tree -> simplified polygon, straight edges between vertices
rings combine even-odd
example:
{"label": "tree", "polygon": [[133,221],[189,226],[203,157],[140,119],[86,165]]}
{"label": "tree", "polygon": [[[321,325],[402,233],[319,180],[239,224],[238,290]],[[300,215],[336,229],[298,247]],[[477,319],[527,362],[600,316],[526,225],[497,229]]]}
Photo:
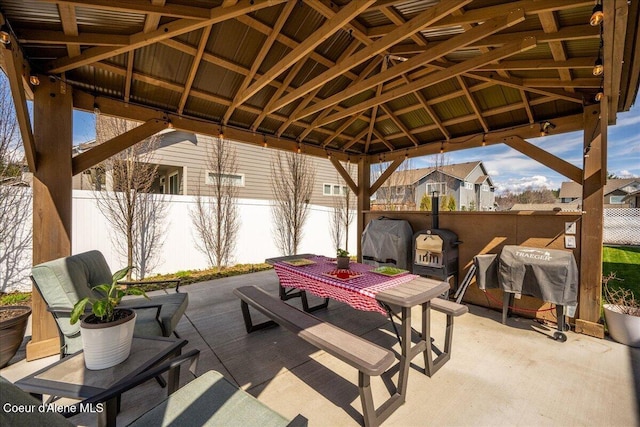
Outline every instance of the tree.
{"label": "tree", "polygon": [[[158,165],[152,163],[153,152],[158,147],[159,141],[158,136],[153,136],[132,146],[113,156],[98,166],[107,174],[105,191],[94,190],[94,195],[100,210],[115,231],[114,242],[119,251],[127,259],[127,265],[136,267],[137,277],[142,279],[153,268],[157,250],[161,245],[161,238],[164,231],[164,219],[166,215],[167,205],[162,195],[151,194],[152,187],[157,175]],[[135,123],[121,119],[101,116],[96,119],[96,137],[99,144],[137,127]],[[131,269],[126,278],[131,281]]]}
{"label": "tree", "polygon": [[432,209],[432,205],[431,196],[425,193],[422,197],[420,203],[419,210],[424,211],[431,211]]}
{"label": "tree", "polygon": [[19,131],[15,109],[10,93],[8,79],[0,72],[0,291],[4,292],[14,288],[26,279],[29,263],[28,257],[31,246],[32,231],[30,218],[32,210],[31,206],[32,194],[27,184],[22,181],[23,155],[21,151],[22,144]]}
{"label": "tree", "polygon": [[[407,159],[393,172],[381,186],[376,193],[376,203],[381,209],[390,211],[415,209],[415,188],[411,179],[411,172],[412,164],[410,159]],[[372,166],[372,177],[376,179],[384,173],[391,163],[383,161]]]}
{"label": "tree", "polygon": [[274,223],[274,237],[276,245],[282,254],[287,255],[297,254],[298,249],[302,239],[303,228],[309,213],[309,203],[315,179],[315,172],[305,155],[293,153],[282,154],[278,152],[273,159],[271,164],[274,204],[272,208]]}
{"label": "tree", "polygon": [[[349,232],[349,228],[355,217],[354,211],[355,199],[354,195],[346,185],[341,187],[343,189],[339,195],[334,195],[334,206],[330,214],[330,231],[335,248],[348,248]],[[345,169],[351,177],[353,174],[353,165],[347,162]],[[340,177],[337,177],[337,182],[345,183]],[[344,236],[344,247],[342,244]]]}
{"label": "tree", "polygon": [[237,171],[236,162],[236,152],[229,142],[221,138],[214,138],[211,144],[207,146],[207,166],[209,175],[205,179],[211,189],[207,197],[203,196],[199,187],[196,199],[196,208],[191,213],[193,223],[200,241],[197,245],[199,250],[207,256],[211,266],[217,267],[219,272],[221,267],[227,265],[232,257],[240,223],[237,202],[238,187],[234,183],[231,178]]}

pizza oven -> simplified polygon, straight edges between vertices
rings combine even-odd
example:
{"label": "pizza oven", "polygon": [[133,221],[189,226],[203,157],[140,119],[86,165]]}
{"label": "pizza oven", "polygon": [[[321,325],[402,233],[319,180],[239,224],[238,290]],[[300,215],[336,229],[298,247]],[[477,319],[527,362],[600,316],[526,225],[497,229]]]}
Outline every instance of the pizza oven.
{"label": "pizza oven", "polygon": [[433,228],[416,232],[413,237],[413,273],[419,275],[439,279],[445,281],[451,276],[455,276],[457,283],[458,270],[459,246],[458,236],[450,230]]}

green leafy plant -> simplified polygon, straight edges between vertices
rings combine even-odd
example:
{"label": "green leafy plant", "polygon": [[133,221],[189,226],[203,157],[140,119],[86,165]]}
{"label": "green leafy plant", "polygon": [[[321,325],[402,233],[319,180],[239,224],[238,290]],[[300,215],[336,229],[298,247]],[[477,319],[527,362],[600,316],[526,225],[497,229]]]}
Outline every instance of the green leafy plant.
{"label": "green leafy plant", "polygon": [[349,252],[346,250],[342,250],[344,249],[337,248],[337,257],[349,257]]}
{"label": "green leafy plant", "polygon": [[127,295],[141,295],[148,299],[146,293],[141,289],[134,287],[129,287],[118,284],[118,281],[124,278],[132,267],[129,266],[113,274],[111,284],[101,284],[91,288],[105,295],[100,298],[93,298],[87,297],[80,300],[75,304],[70,317],[70,323],[75,324],[85,312],[85,308],[87,304],[91,305],[92,312],[100,321],[100,323],[109,323],[115,320],[116,309],[123,297]]}

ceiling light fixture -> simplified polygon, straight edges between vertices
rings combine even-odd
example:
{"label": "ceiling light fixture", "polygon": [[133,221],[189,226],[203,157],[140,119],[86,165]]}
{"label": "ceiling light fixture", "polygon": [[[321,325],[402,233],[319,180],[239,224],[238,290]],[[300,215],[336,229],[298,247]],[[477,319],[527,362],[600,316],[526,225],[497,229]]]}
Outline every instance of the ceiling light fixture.
{"label": "ceiling light fixture", "polygon": [[540,123],[540,137],[547,136],[549,132],[549,129],[555,129],[555,125],[549,121],[545,121]]}
{"label": "ceiling light fixture", "polygon": [[599,76],[603,74],[604,70],[603,61],[602,59],[599,55],[594,64],[593,71],[593,75],[595,76]]}
{"label": "ceiling light fixture", "polygon": [[594,7],[592,11],[592,14],[589,21],[591,26],[596,26],[603,22],[604,16],[602,3],[601,5],[599,1]]}
{"label": "ceiling light fixture", "polygon": [[7,45],[11,43],[11,40],[8,26],[3,24],[0,28],[0,43]]}

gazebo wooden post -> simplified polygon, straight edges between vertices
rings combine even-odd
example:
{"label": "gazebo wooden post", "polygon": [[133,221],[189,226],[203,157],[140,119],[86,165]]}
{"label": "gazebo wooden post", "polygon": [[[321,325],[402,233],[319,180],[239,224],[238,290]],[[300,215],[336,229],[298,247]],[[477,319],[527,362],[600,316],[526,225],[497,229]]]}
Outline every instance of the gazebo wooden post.
{"label": "gazebo wooden post", "polygon": [[608,104],[606,95],[599,105],[592,105],[584,108],[584,158],[582,196],[582,224],[581,228],[580,273],[578,316],[576,320],[576,332],[582,333],[604,339],[604,326],[599,323],[602,288],[603,207],[604,199],[603,188],[606,182],[607,167],[606,166],[607,146],[606,142],[608,117]]}
{"label": "gazebo wooden post", "polygon": [[[34,136],[37,159],[33,180],[33,265],[71,254],[72,178],[72,92],[72,88],[59,80],[42,79],[40,84],[34,92]],[[32,306],[32,340],[27,344],[26,353],[27,360],[32,360],[59,353],[60,345],[57,327],[42,298],[34,288]]]}
{"label": "gazebo wooden post", "polygon": [[370,210],[370,198],[371,194],[370,189],[370,162],[367,156],[362,156],[358,163],[358,176],[357,209],[357,257],[359,262],[362,262],[362,249],[361,245],[363,232],[365,227],[364,218],[364,212]]}

